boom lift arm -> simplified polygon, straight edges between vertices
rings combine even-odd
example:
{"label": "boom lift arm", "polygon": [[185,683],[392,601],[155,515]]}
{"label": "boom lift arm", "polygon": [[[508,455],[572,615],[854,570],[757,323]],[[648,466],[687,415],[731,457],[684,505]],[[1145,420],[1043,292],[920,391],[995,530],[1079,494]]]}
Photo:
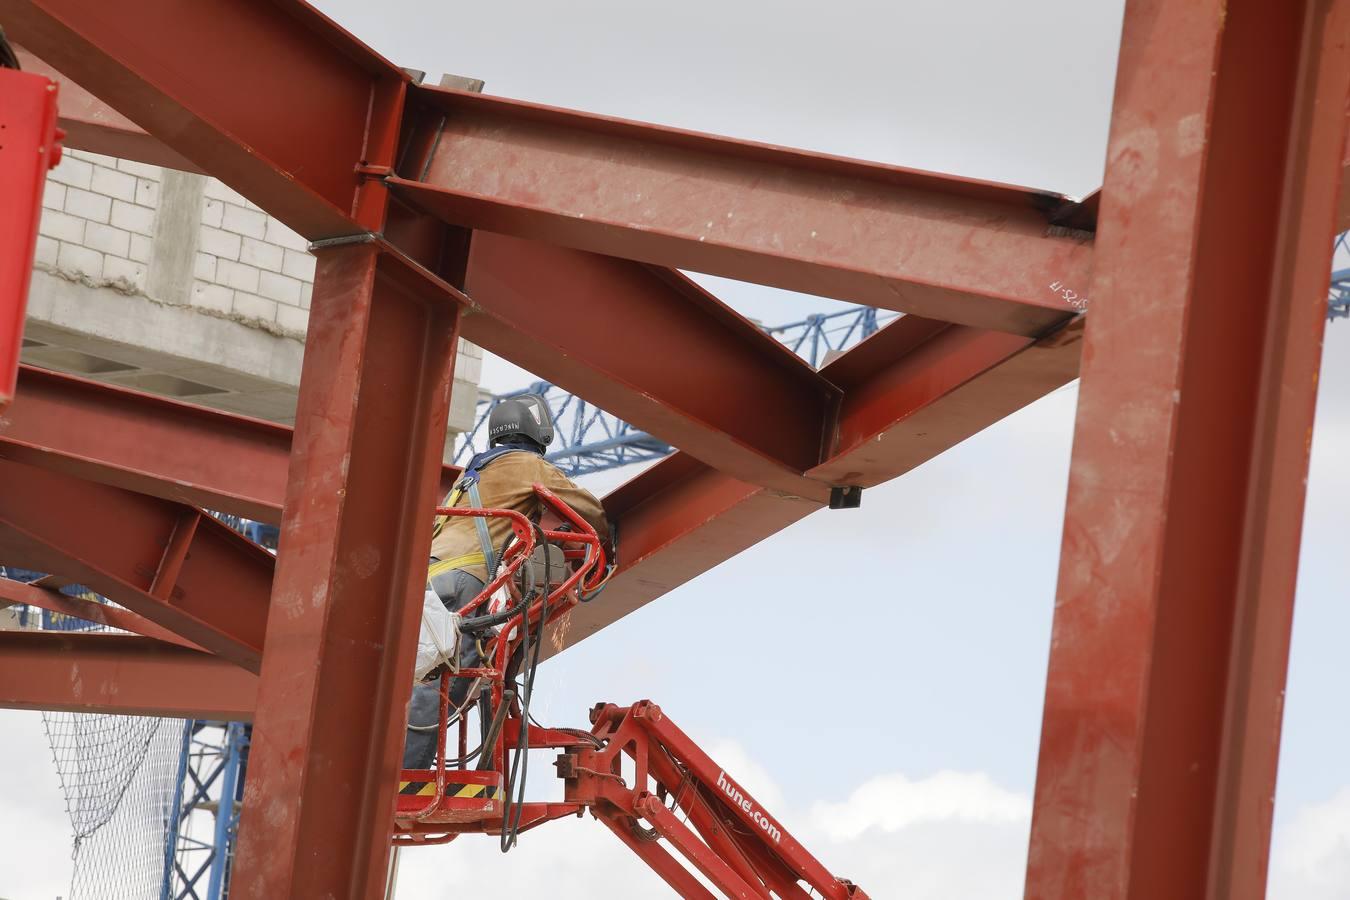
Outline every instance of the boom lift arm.
{"label": "boom lift arm", "polygon": [[[396,847],[446,843],[465,833],[498,834],[503,851],[511,848],[518,834],[549,821],[590,812],[683,897],[707,900],[717,897],[667,847],[672,848],[727,898],[866,900],[868,894],[848,880],[835,877],[742,787],[648,700],[626,708],[604,703],[592,709],[590,731],[542,727],[529,721],[529,695],[545,630],[565,633],[567,615],[578,602],[588,602],[604,584],[605,554],[593,529],[549,491],[536,485],[545,514],[545,528],[507,510],[440,508],[439,515],[510,519],[516,540],[503,554],[499,574],[463,611],[465,633],[483,633],[478,623],[489,621],[501,630],[480,639],[487,647],[484,667],[443,672],[440,681],[441,710],[436,769],[402,772],[392,840]],[[562,803],[529,802],[523,799],[526,749],[561,749],[555,766],[565,785]],[[476,750],[468,751],[470,701],[451,714],[450,687],[452,678],[479,678],[484,685],[477,702],[481,742]],[[568,569],[551,585],[554,567],[538,565],[545,542],[563,546]],[[458,753],[452,760],[447,755],[447,729],[458,724]],[[494,593],[506,612],[481,616]]]}

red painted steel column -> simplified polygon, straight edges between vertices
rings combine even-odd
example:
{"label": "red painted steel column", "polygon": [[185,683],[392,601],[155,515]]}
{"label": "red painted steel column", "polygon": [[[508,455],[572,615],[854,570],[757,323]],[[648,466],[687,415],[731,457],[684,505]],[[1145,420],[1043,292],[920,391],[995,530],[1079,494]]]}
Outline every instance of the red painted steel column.
{"label": "red painted steel column", "polygon": [[1350,72],[1350,2],[1333,1],[1132,0],[1127,7],[1084,353],[1028,868],[1027,898],[1114,900],[1170,897],[1257,900],[1264,892],[1294,587]]}
{"label": "red painted steel column", "polygon": [[376,244],[356,244],[320,253],[261,678],[249,776],[233,888],[244,898],[382,897],[422,587],[425,582],[432,508],[438,491],[458,324],[458,307]]}

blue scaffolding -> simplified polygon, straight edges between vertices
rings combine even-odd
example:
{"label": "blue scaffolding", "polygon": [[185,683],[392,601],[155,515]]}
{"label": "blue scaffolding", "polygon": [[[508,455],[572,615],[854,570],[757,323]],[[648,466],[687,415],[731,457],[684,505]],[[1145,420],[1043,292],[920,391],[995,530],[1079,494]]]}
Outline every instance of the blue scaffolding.
{"label": "blue scaffolding", "polygon": [[176,792],[165,853],[165,871],[159,900],[221,900],[229,896],[229,879],[242,800],[251,730],[245,723],[188,720],[184,726]]}

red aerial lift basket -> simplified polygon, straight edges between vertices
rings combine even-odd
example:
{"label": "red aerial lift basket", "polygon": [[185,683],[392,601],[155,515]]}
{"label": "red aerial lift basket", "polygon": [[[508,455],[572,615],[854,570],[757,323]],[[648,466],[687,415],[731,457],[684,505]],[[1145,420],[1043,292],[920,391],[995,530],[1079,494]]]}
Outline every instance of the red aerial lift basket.
{"label": "red aerial lift basket", "polygon": [[[708,900],[714,896],[693,873],[697,872],[726,897],[795,900],[866,900],[868,894],[849,880],[836,877],[799,844],[787,828],[665,716],[661,708],[645,700],[626,708],[604,703],[592,709],[590,730],[543,727],[530,721],[528,698],[535,667],[523,668],[533,647],[536,659],[547,628],[565,632],[569,611],[601,589],[607,575],[605,552],[594,530],[545,488],[534,485],[545,512],[540,527],[512,510],[440,508],[438,515],[509,519],[515,537],[494,580],[460,612],[467,616],[480,612],[500,588],[510,596],[508,610],[491,619],[501,627],[484,645],[484,665],[441,675],[436,769],[401,772],[392,839],[396,851],[403,846],[447,843],[465,833],[497,834],[503,851],[511,848],[518,834],[555,819],[591,813],[683,897]],[[529,748],[562,750],[554,766],[565,787],[562,802],[533,802],[523,799],[525,768],[515,768]],[[468,698],[452,717],[458,725],[458,750],[453,761],[447,760],[447,731],[452,722],[449,688],[454,678],[482,679],[478,750],[468,751],[468,713],[475,705]],[[523,568],[540,544],[561,545],[564,561],[554,586],[552,565],[542,585]],[[512,689],[519,674],[523,701]]]}
{"label": "red aerial lift basket", "polygon": [[[453,518],[504,518],[510,522],[515,538],[503,555],[498,572],[478,596],[458,612],[464,618],[483,613],[493,595],[505,590],[516,613],[503,620],[496,636],[487,640],[488,651],[482,667],[443,672],[440,681],[441,707],[436,770],[403,770],[399,783],[394,832],[418,832],[417,843],[428,840],[421,830],[430,825],[478,822],[502,817],[503,774],[508,739],[513,747],[519,745],[519,709],[514,696],[505,687],[508,663],[526,635],[533,633],[542,641],[544,629],[563,620],[584,594],[603,585],[606,557],[596,530],[544,486],[533,485],[544,511],[539,527],[522,514],[511,510],[440,507],[435,514]],[[450,718],[450,684],[454,678],[481,680],[495,715],[480,747],[477,769],[460,762],[457,767],[447,766],[446,733]],[[520,573],[540,544],[561,548],[566,574],[533,597],[523,594]],[[467,708],[456,711],[459,726],[459,761],[468,757]]]}

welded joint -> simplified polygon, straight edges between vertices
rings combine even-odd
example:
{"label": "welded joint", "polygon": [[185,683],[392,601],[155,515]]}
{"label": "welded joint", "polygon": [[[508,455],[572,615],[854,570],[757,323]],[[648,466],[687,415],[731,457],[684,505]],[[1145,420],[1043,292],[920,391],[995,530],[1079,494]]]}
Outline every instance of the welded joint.
{"label": "welded joint", "polygon": [[1084,243],[1089,243],[1095,241],[1095,233],[1087,230],[1064,225],[1052,225],[1046,227],[1045,236],[1050,237],[1058,237],[1074,239]]}
{"label": "welded joint", "polygon": [[202,514],[195,509],[189,507],[182,511],[175,522],[173,530],[165,546],[158,566],[147,592],[151,596],[169,603],[174,593],[178,578],[194,538]]}
{"label": "welded joint", "polygon": [[1036,348],[1047,348],[1051,349],[1063,347],[1083,340],[1087,311],[1083,310],[1068,316],[1064,321],[1054,324],[1037,335],[1031,347]]}
{"label": "welded joint", "polygon": [[364,162],[356,164],[355,170],[356,174],[371,179],[382,180],[387,178],[394,174],[393,167],[386,165],[376,165]]}
{"label": "welded joint", "polygon": [[312,253],[335,247],[373,243],[380,240],[380,235],[370,231],[355,234],[322,239],[310,242],[308,249]]}

